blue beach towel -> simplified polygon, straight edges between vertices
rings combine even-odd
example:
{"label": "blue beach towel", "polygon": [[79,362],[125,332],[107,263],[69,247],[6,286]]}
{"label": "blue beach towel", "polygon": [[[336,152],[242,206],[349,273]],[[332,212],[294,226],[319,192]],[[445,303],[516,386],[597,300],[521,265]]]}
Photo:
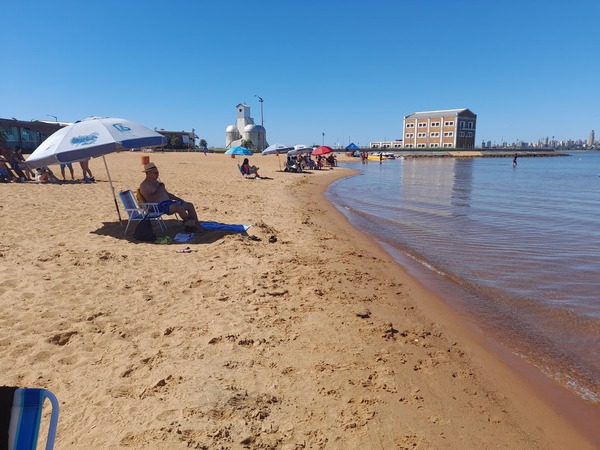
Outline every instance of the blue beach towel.
{"label": "blue beach towel", "polygon": [[230,224],[224,224],[216,222],[200,222],[201,227],[206,230],[214,230],[225,231],[238,232],[242,233],[247,231],[252,225]]}

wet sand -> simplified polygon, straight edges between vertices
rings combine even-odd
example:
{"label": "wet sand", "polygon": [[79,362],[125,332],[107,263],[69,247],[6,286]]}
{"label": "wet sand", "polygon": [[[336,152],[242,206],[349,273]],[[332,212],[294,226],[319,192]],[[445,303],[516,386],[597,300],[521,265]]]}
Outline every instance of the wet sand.
{"label": "wet sand", "polygon": [[[149,154],[170,191],[196,204],[201,220],[253,225],[247,235],[203,232],[188,244],[159,245],[135,242],[131,231],[123,237],[101,160],[91,162],[97,184],[69,183],[58,185],[0,184],[2,220],[0,230],[1,371],[3,384],[50,388],[59,398],[61,408],[56,449],[100,448],[247,448],[316,449],[461,448],[576,449],[594,448],[527,381],[486,350],[444,303],[413,280],[366,236],[349,226],[344,217],[322,198],[321,193],[335,178],[352,174],[346,169],[299,174],[279,173],[277,156],[251,158],[265,180],[248,180],[239,175],[236,160],[212,153]],[[136,188],[142,179],[140,153],[124,153],[106,157],[116,190]],[[183,231],[173,219],[169,219],[169,235]],[[176,252],[189,245],[191,253]]]}

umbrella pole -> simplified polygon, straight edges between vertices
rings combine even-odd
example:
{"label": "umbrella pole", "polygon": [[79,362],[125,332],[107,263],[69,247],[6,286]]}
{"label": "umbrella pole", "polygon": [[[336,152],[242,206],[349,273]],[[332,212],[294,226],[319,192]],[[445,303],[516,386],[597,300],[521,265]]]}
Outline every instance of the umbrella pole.
{"label": "umbrella pole", "polygon": [[113,197],[118,216],[120,225],[122,226],[123,225],[118,204],[115,193],[114,187],[112,183],[112,182],[104,154],[102,157],[105,167]]}

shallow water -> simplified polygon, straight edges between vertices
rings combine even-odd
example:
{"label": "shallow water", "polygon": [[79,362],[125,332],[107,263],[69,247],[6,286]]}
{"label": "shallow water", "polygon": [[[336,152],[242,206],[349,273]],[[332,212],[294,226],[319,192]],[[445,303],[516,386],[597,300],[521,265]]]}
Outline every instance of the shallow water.
{"label": "shallow water", "polygon": [[376,238],[400,264],[414,264],[417,278],[427,279],[443,291],[452,291],[452,305],[513,352],[529,360],[545,373],[592,402],[600,402],[600,203],[600,153],[591,152],[562,157],[520,157],[516,168],[512,167],[512,158],[410,158],[378,162],[342,164],[361,171],[360,175],[340,180],[331,186],[326,195],[348,218],[353,225]]}

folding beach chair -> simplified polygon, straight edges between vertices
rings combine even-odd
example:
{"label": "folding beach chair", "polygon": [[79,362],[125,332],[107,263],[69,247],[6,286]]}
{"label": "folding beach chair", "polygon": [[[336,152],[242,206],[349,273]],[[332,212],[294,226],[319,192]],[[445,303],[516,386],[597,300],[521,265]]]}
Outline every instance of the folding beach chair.
{"label": "folding beach chair", "polygon": [[50,400],[52,408],[45,450],[53,450],[58,421],[59,407],[57,399],[51,392],[45,389],[33,388],[22,388],[2,386],[0,390],[0,450],[36,450],[43,406],[46,398]]}
{"label": "folding beach chair", "polygon": [[124,234],[126,235],[131,222],[140,221],[146,218],[150,219],[152,221],[157,221],[161,230],[166,231],[167,227],[162,217],[163,213],[158,210],[157,203],[145,203],[140,206],[131,190],[127,190],[119,192],[119,195],[126,211],[128,215],[128,222]]}
{"label": "folding beach chair", "polygon": [[245,178],[251,179],[255,179],[256,178],[256,174],[254,173],[244,173],[243,169],[242,171],[242,166],[239,164],[237,164],[240,174]]}

